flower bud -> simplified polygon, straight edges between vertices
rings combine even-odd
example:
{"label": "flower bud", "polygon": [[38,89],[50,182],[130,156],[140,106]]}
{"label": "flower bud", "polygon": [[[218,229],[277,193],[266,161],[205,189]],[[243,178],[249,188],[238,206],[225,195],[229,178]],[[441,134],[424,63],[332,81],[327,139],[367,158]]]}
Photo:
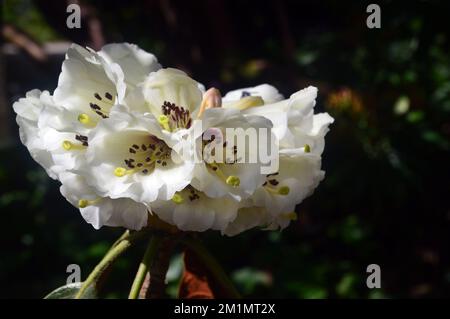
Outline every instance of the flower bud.
{"label": "flower bud", "polygon": [[207,109],[214,108],[218,108],[222,107],[222,98],[221,94],[219,90],[215,88],[210,88],[204,93],[203,98],[198,115],[197,117],[200,118],[205,110]]}

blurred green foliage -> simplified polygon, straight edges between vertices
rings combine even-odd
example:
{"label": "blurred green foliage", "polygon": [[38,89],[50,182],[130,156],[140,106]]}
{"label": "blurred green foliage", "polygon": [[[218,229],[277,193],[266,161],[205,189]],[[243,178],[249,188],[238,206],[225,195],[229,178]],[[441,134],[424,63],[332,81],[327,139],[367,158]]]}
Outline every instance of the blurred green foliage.
{"label": "blurred green foliage", "polygon": [[53,41],[61,38],[55,30],[48,25],[41,13],[34,4],[32,0],[8,0],[2,2],[3,23],[7,23],[12,24],[16,27],[24,31],[34,39],[37,43],[44,43],[48,41]]}
{"label": "blurred green foliage", "polygon": [[[243,294],[249,297],[348,298],[448,297],[450,293],[449,233],[450,69],[450,34],[446,19],[450,8],[446,1],[423,1],[409,2],[379,1],[382,11],[382,29],[370,31],[365,24],[367,3],[331,1],[320,2],[273,1],[265,7],[250,1],[228,2],[170,2],[176,23],[170,22],[165,11],[154,1],[87,2],[98,9],[108,42],[129,40],[156,54],[164,66],[182,67],[207,86],[217,86],[225,92],[230,89],[267,82],[277,86],[286,96],[307,85],[319,86],[317,110],[330,112],[336,119],[328,136],[323,161],[326,177],[314,194],[298,207],[299,219],[283,232],[250,231],[233,238],[222,237],[216,232],[201,234],[207,245],[229,273]],[[67,264],[81,264],[84,278],[121,231],[117,229],[93,230],[59,194],[57,182],[50,180],[18,142],[18,133],[11,114],[11,125],[15,142],[1,149],[0,166],[0,205],[3,223],[1,242],[0,281],[3,287],[0,297],[40,297],[65,283]],[[31,1],[6,0],[5,20],[18,26],[40,43],[55,37],[45,19],[45,5],[34,6]],[[144,248],[137,246],[116,264],[105,289],[105,298],[126,297]],[[175,254],[170,267],[168,293],[175,297],[183,263],[180,254]],[[369,290],[366,286],[366,266],[372,263],[380,264],[382,272],[382,289]],[[14,67],[7,66],[6,81],[16,85],[14,90],[8,85],[10,102],[29,87],[14,78]],[[36,80],[33,87],[54,89],[58,73],[47,70],[54,80],[42,84]],[[71,40],[71,33],[60,35]]]}

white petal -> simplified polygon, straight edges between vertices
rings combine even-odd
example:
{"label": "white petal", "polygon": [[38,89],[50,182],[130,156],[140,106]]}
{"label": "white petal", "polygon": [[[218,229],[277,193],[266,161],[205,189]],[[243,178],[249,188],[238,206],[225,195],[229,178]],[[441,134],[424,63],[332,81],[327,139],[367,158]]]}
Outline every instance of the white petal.
{"label": "white petal", "polygon": [[247,208],[240,208],[238,212],[237,216],[227,227],[222,233],[228,236],[234,236],[246,230],[259,226],[265,226],[267,223],[267,213],[264,208],[256,207],[249,207]]}
{"label": "white petal", "polygon": [[[124,79],[120,79],[121,75],[109,68],[100,56],[77,45],[72,45],[67,52],[66,60],[63,62],[62,69],[58,82],[58,86],[54,93],[54,100],[56,104],[74,112],[76,114],[86,113],[92,118],[98,120],[103,119],[92,109],[91,104],[95,104],[101,108],[101,112],[107,115],[112,105],[114,105],[118,95],[123,95],[123,87],[115,81],[121,82]],[[118,67],[113,67],[116,71]]]}
{"label": "white petal", "polygon": [[[251,198],[255,206],[265,207],[271,217],[276,218],[282,214],[292,212],[301,201],[312,193],[324,176],[324,172],[320,170],[321,164],[321,160],[319,156],[308,153],[306,155],[302,149],[295,150],[280,150],[280,168],[278,174],[274,176],[268,176],[266,186],[260,187]],[[277,190],[285,186],[289,187],[289,193],[285,195],[278,194],[268,190]],[[271,186],[270,181],[273,180],[277,182],[277,186]]]}
{"label": "white petal", "polygon": [[69,170],[77,169],[85,163],[85,154],[86,148],[67,150],[63,149],[63,142],[68,141],[75,145],[81,145],[81,143],[75,139],[75,134],[71,132],[60,132],[49,127],[40,130],[40,134],[42,146],[48,151],[49,151],[53,160],[54,164],[62,168],[64,171]]}
{"label": "white petal", "polygon": [[21,98],[13,104],[13,108],[17,115],[30,121],[38,123],[37,122],[40,114],[46,103],[51,103],[51,98],[47,90],[42,92],[36,89],[30,91],[26,93],[26,98]]}
{"label": "white petal", "polygon": [[[118,112],[112,112],[110,118],[101,122],[89,135],[89,146],[86,154],[87,165],[84,173],[88,183],[96,188],[104,196],[114,198],[127,197],[139,202],[149,203],[157,199],[162,199],[166,200],[172,198],[175,192],[180,190],[189,184],[192,174],[194,163],[187,161],[180,161],[174,162],[173,158],[168,158],[164,167],[160,164],[155,164],[155,169],[149,167],[147,173],[141,172],[145,167],[138,171],[120,177],[115,175],[115,169],[119,167],[127,169],[126,160],[134,157],[137,163],[147,164],[145,159],[149,156],[150,149],[146,149],[138,158],[128,151],[134,146],[148,145],[153,143],[152,135],[164,141],[173,137],[164,133],[157,122],[150,114],[142,116]],[[167,145],[174,142],[170,141]]]}
{"label": "white petal", "polygon": [[103,47],[99,54],[101,56],[109,63],[117,63],[121,68],[124,74],[125,82],[129,85],[136,86],[141,82],[152,72],[158,71],[161,67],[154,55],[143,50],[134,44],[124,43],[112,43],[114,44],[109,44]]}
{"label": "white petal", "polygon": [[248,115],[257,115],[265,117],[273,123],[273,132],[280,141],[280,145],[284,147],[298,147],[295,143],[295,137],[291,131],[293,126],[296,130],[305,131],[309,131],[312,129],[314,108],[317,95],[317,88],[310,86],[291,95],[289,99],[277,102],[272,104],[268,103],[262,106],[251,107],[243,111],[243,114]]}
{"label": "white petal", "polygon": [[45,146],[41,137],[41,132],[38,126],[38,120],[41,113],[44,108],[52,103],[51,98],[47,91],[41,92],[38,90],[34,90],[26,93],[26,98],[22,98],[18,101],[14,103],[13,107],[17,115],[16,120],[19,126],[19,132],[21,141],[28,149],[33,159],[43,167],[51,178],[57,179],[58,175],[64,168],[57,165],[54,161],[49,151]]}
{"label": "white petal", "polygon": [[251,115],[262,116],[271,121],[273,126],[272,131],[274,133],[278,140],[282,140],[287,133],[288,127],[288,120],[289,100],[286,100],[272,104],[265,105],[257,107],[253,107],[245,110],[242,113],[246,115]]}
{"label": "white petal", "polygon": [[127,198],[113,199],[104,198],[97,204],[80,209],[80,211],[84,219],[96,229],[98,229],[103,226],[118,227],[122,227],[133,230],[139,230],[147,225],[148,213],[146,206],[142,204],[133,201]]}
{"label": "white petal", "polygon": [[93,188],[89,187],[82,176],[71,173],[63,173],[61,176],[62,185],[60,189],[64,197],[76,207],[78,208],[78,203],[80,199],[93,201],[93,203],[83,208],[79,208],[84,219],[96,229],[103,227],[101,226],[123,227],[134,230],[138,230],[147,225],[148,211],[146,206],[124,198],[118,199],[102,198],[98,196]]}
{"label": "white petal", "polygon": [[[242,159],[247,163],[240,163],[228,164],[224,162],[226,158],[218,159],[219,166],[219,170],[214,171],[206,165],[204,161],[197,163],[194,172],[194,176],[191,184],[196,188],[200,190],[210,197],[222,197],[226,195],[230,195],[239,200],[249,197],[254,191],[258,187],[263,183],[265,176],[262,172],[261,168],[262,166],[261,159],[258,153],[259,149],[258,145],[260,136],[258,130],[263,129],[270,131],[271,123],[263,117],[255,116],[244,116],[235,110],[218,108],[214,109],[207,109],[204,113],[202,120],[203,130],[218,129],[222,132],[223,140],[227,140],[226,129],[243,129],[242,134],[246,134],[247,130],[254,130],[257,141],[251,141],[243,135],[239,136],[244,143],[242,146],[237,143],[238,155],[242,154]],[[228,176],[234,176],[239,178],[240,182],[239,186],[234,186],[228,185],[225,181]],[[224,150],[224,155],[233,154],[233,143],[229,143]],[[249,160],[256,160],[251,164]],[[223,146],[221,141],[219,146]]]}
{"label": "white petal", "polygon": [[159,70],[150,74],[145,81],[138,86],[139,87],[126,97],[125,104],[133,111],[144,113],[150,112],[156,117],[162,114],[161,108],[165,102],[173,103],[190,111],[192,117],[195,118],[202,99],[202,92],[199,88],[198,83],[189,77],[182,71],[175,69],[168,68]]}
{"label": "white petal", "polygon": [[333,123],[334,119],[326,113],[320,113],[313,115],[311,123],[309,129],[301,126],[293,125],[289,127],[291,136],[287,137],[280,143],[282,147],[289,148],[293,147],[296,148],[302,147],[306,145],[309,145],[312,154],[321,155],[324,149],[325,143],[325,136],[329,129],[329,125]]}
{"label": "white petal", "polygon": [[297,92],[291,95],[290,99],[292,102],[292,107],[294,110],[298,110],[302,112],[304,116],[307,116],[313,109],[316,104],[316,101],[318,90],[316,87],[310,86]]}
{"label": "white petal", "polygon": [[265,104],[274,103],[283,100],[284,98],[275,87],[267,84],[263,84],[255,87],[250,87],[236,90],[228,92],[223,98],[223,102],[229,102],[238,100],[246,96],[259,96],[263,99]]}
{"label": "white petal", "polygon": [[17,117],[17,122],[19,126],[19,130],[20,138],[22,142],[28,149],[32,158],[44,168],[49,176],[54,179],[58,179],[58,174],[64,170],[64,167],[59,166],[55,163],[53,158],[51,154],[48,150],[43,147],[43,143],[41,139],[39,130],[35,127],[33,123],[23,118]]}
{"label": "white petal", "polygon": [[182,231],[204,231],[210,229],[219,230],[223,231],[231,221],[235,219],[240,203],[234,200],[230,197],[210,198],[201,193],[198,199],[191,200],[189,197],[191,194],[188,189],[179,193],[183,198],[183,202],[177,205],[172,201],[157,201],[152,204],[153,212],[159,216],[163,220],[178,227]]}

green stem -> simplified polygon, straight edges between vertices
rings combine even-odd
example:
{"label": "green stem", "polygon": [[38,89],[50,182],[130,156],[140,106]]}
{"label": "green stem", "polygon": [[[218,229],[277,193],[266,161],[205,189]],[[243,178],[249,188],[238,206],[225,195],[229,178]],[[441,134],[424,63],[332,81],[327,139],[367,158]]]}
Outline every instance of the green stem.
{"label": "green stem", "polygon": [[182,241],[187,247],[193,251],[196,255],[204,264],[207,268],[210,273],[230,298],[238,299],[242,298],[239,293],[231,281],[215,258],[211,255],[205,247],[198,239],[187,238]]}
{"label": "green stem", "polygon": [[140,264],[135,278],[132,285],[129,295],[128,299],[137,299],[139,295],[140,291],[146,275],[156,255],[157,249],[159,247],[161,239],[160,236],[153,236],[150,240],[142,260]]}
{"label": "green stem", "polygon": [[113,244],[110,248],[111,249],[113,248],[124,239],[130,236],[130,230],[126,230]]}
{"label": "green stem", "polygon": [[100,278],[103,273],[114,263],[117,258],[121,255],[131,246],[148,232],[148,229],[145,229],[138,232],[135,232],[122,235],[119,240],[115,242],[110,250],[106,254],[100,262],[89,275],[87,279],[83,282],[82,286],[76,295],[74,299],[81,299],[88,288],[93,285],[95,289],[95,285]]}

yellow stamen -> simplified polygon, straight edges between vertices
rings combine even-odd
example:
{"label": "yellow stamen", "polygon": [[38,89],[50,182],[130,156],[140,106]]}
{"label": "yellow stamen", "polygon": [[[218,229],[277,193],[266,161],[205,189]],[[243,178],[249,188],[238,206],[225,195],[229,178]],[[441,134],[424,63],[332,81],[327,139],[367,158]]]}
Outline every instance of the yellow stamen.
{"label": "yellow stamen", "polygon": [[87,148],[87,146],[76,144],[73,143],[67,140],[66,140],[62,142],[62,146],[66,151],[73,150],[83,150]]}
{"label": "yellow stamen", "polygon": [[184,199],[183,198],[179,193],[175,193],[173,197],[172,196],[172,201],[177,204],[179,204],[183,203]]}
{"label": "yellow stamen", "polygon": [[227,176],[224,174],[216,163],[212,163],[214,164],[209,164],[215,174],[227,184],[234,187],[238,187],[240,185],[240,181],[239,177],[231,175],[232,176]]}
{"label": "yellow stamen", "polygon": [[229,176],[226,180],[226,182],[227,184],[232,186],[234,187],[238,187],[240,185],[240,181],[239,177],[235,176]]}
{"label": "yellow stamen", "polygon": [[122,177],[128,173],[128,172],[125,168],[121,167],[117,167],[114,171],[115,176],[120,177]]}
{"label": "yellow stamen", "polygon": [[79,209],[80,208],[84,208],[88,206],[88,200],[82,199],[81,198],[78,202]]}
{"label": "yellow stamen", "polygon": [[140,164],[133,168],[129,169],[127,169],[123,167],[116,167],[114,170],[114,175],[118,177],[122,177],[126,175],[136,173],[141,171],[145,174],[149,173],[149,169],[153,167],[155,160],[156,162],[155,157],[151,156],[150,158],[149,156],[150,161],[148,161],[144,164]]}
{"label": "yellow stamen", "polygon": [[304,152],[306,153],[310,153],[311,151],[310,145],[306,144],[305,144],[304,148]]}
{"label": "yellow stamen", "polygon": [[169,124],[169,118],[165,115],[161,115],[158,117],[158,121],[163,128],[168,131],[171,131]]}
{"label": "yellow stamen", "polygon": [[289,194],[290,190],[291,189],[287,186],[283,186],[278,189],[278,194],[283,195],[284,195],[284,196]]}
{"label": "yellow stamen", "polygon": [[74,144],[69,141],[63,141],[62,146],[65,150],[70,150],[72,147],[73,145]]}
{"label": "yellow stamen", "polygon": [[279,188],[274,188],[270,186],[266,186],[265,189],[269,192],[275,195],[281,195],[285,196],[289,194],[290,190],[291,189],[287,186],[282,186]]}
{"label": "yellow stamen", "polygon": [[83,114],[79,114],[78,119],[79,122],[87,126],[91,126],[91,127],[96,125],[96,122],[91,120],[90,116],[88,114],[82,113]]}
{"label": "yellow stamen", "polygon": [[239,100],[230,105],[231,108],[235,108],[240,110],[244,110],[250,108],[264,105],[264,103],[263,99],[259,96],[247,96]]}
{"label": "yellow stamen", "polygon": [[291,212],[287,213],[281,214],[281,216],[287,219],[292,220],[297,220],[297,214],[294,212]]}
{"label": "yellow stamen", "polygon": [[78,207],[80,208],[84,208],[88,206],[92,205],[98,202],[101,198],[98,198],[94,200],[80,199],[78,202]]}

